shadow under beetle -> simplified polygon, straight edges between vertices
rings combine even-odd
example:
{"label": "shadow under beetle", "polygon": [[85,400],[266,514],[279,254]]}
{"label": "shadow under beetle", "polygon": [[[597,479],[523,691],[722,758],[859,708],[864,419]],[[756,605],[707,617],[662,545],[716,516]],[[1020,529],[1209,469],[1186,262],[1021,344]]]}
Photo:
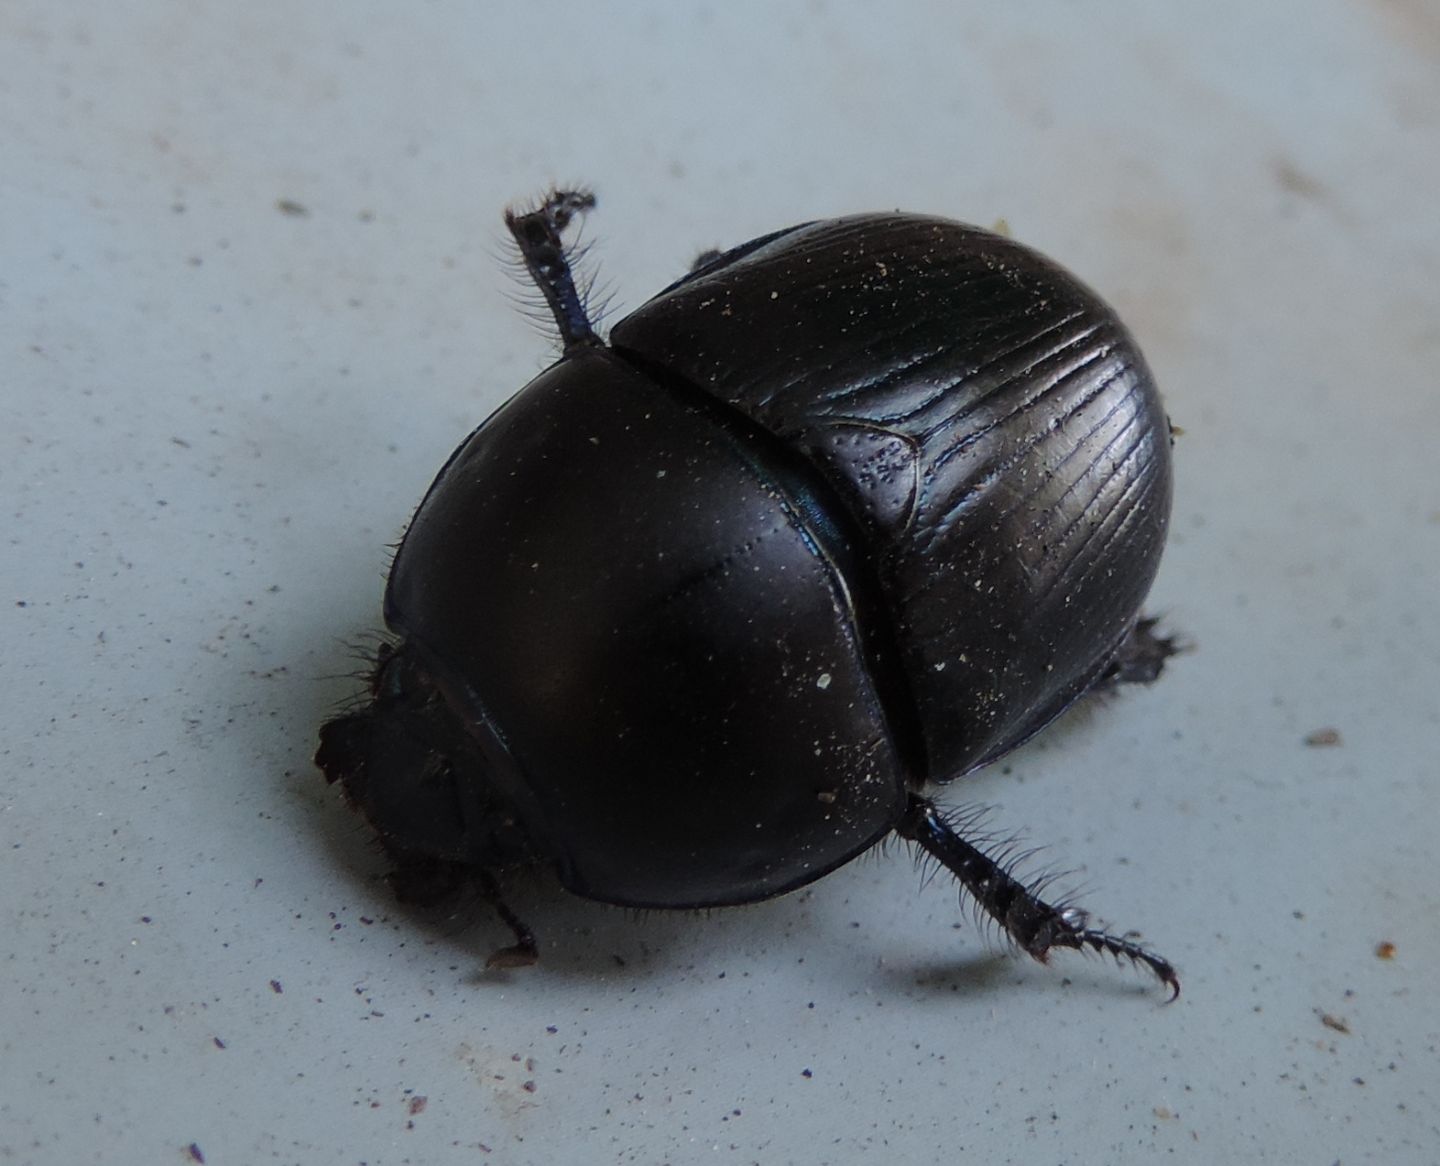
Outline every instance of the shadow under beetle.
{"label": "shadow under beetle", "polygon": [[894,833],[934,856],[1022,949],[1043,963],[1053,948],[1093,949],[1146,966],[1178,996],[1173,966],[1127,936],[1091,929],[1084,910],[1048,904],[920,791],[996,760],[1099,684],[1154,679],[1172,648],[1138,614],[1161,557],[1171,503],[1170,429],[1151,377],[1130,335],[1097,295],[1049,260],[996,234],[937,218],[887,212],[807,223],[702,258],[691,272],[614,326],[608,343],[594,332],[561,233],[595,201],[587,192],[556,192],[505,221],[559,328],[564,354],[468,437],[437,476],[398,548],[385,595],[385,621],[398,639],[380,649],[365,707],[324,724],[316,763],[378,830],[401,898],[429,901],[476,882],[516,936],[490,963],[517,966],[537,958],[533,934],[503,903],[497,878],[516,866],[548,864],[572,893],[634,908],[697,908],[751,903],[804,887]]}

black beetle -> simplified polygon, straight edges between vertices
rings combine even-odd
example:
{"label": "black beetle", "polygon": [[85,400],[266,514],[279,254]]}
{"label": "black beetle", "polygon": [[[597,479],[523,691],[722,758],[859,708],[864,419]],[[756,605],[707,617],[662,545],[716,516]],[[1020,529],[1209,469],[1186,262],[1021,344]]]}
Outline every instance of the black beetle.
{"label": "black beetle", "polygon": [[397,638],[380,649],[367,706],[325,724],[316,763],[378,830],[402,898],[434,899],[467,881],[479,884],[516,936],[491,964],[532,963],[535,939],[500,899],[497,875],[517,865],[549,864],[572,893],[628,907],[695,908],[752,903],[802,887],[895,833],[935,856],[1023,950],[1043,962],[1053,947],[1100,950],[1145,965],[1178,996],[1175,969],[1128,937],[1091,929],[1081,909],[1047,904],[919,792],[996,760],[1099,684],[1154,678],[1173,647],[1138,616],[1161,556],[1171,503],[1170,428],[1146,364],[1113,310],[1059,266],[1002,236],[942,219],[895,213],[809,222],[700,259],[695,269],[598,337],[560,235],[595,200],[586,192],[556,192],[505,221],[560,330],[564,355],[473,432],[437,476],[398,548],[386,589],[384,619]]}

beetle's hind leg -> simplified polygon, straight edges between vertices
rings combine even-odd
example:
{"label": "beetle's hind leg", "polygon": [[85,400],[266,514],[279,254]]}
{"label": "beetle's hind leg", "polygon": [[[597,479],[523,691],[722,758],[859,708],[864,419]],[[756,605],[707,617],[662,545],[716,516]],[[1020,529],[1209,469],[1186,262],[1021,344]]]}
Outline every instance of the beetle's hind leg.
{"label": "beetle's hind leg", "polygon": [[1160,675],[1167,660],[1185,649],[1174,636],[1156,635],[1157,617],[1141,617],[1136,623],[1094,688],[1103,691],[1125,683],[1152,684]]}
{"label": "beetle's hind leg", "polygon": [[1039,962],[1046,963],[1052,948],[1091,949],[1147,967],[1171,992],[1171,1001],[1178,997],[1181,988],[1174,968],[1168,961],[1133,942],[1131,938],[1088,928],[1088,914],[1075,906],[1053,906],[1040,898],[1036,889],[1019,882],[1003,864],[960,836],[931,801],[913,794],[896,831],[902,837],[916,843],[951,871],[984,912],[993,918],[1018,945]]}

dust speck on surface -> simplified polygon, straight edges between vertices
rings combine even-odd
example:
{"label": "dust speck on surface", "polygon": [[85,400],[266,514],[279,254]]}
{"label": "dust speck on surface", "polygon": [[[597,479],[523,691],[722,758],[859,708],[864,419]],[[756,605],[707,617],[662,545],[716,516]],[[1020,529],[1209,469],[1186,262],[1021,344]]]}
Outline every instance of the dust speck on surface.
{"label": "dust speck on surface", "polygon": [[1391,960],[1395,957],[1397,950],[1396,945],[1391,941],[1386,940],[1381,942],[1376,945],[1375,952],[1376,957],[1383,960]]}
{"label": "dust speck on surface", "polygon": [[1342,744],[1341,732],[1332,727],[1324,727],[1307,734],[1304,740],[1305,745],[1312,747],[1321,747],[1338,746]]}
{"label": "dust speck on surface", "polygon": [[283,214],[293,217],[308,217],[310,212],[307,207],[297,201],[287,198],[281,198],[276,201],[275,207]]}
{"label": "dust speck on surface", "polygon": [[428,1103],[428,1098],[423,1095],[416,1095],[411,1098],[408,1103],[408,1113],[413,1116],[423,1113]]}
{"label": "dust speck on surface", "polygon": [[1326,192],[1323,184],[1317,179],[1303,170],[1290,160],[1282,158],[1276,162],[1275,169],[1276,180],[1280,187],[1287,192],[1308,198],[1317,199],[1323,197]]}
{"label": "dust speck on surface", "polygon": [[194,1162],[203,1164],[206,1160],[202,1150],[197,1143],[191,1142],[186,1149],[188,1158]]}
{"label": "dust speck on surface", "polygon": [[1338,1032],[1346,1035],[1350,1034],[1351,1030],[1346,1021],[1342,1018],[1326,1012],[1321,1012],[1320,1017],[1321,1021],[1324,1026]]}

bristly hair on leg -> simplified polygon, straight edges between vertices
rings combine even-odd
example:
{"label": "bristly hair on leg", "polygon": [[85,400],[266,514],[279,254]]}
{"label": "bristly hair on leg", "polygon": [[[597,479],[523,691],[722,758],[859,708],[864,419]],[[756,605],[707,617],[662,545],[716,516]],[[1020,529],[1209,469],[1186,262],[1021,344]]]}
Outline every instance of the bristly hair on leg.
{"label": "bristly hair on leg", "polygon": [[[1006,879],[1022,886],[1031,897],[1040,899],[1060,882],[1070,880],[1076,872],[1065,870],[1041,870],[1031,875],[1021,876],[1021,869],[1028,866],[1045,847],[1023,845],[1023,835],[984,827],[995,811],[992,806],[969,806],[942,810],[936,806],[936,813],[943,827],[986,856]],[[1012,951],[1023,950],[1016,936],[1007,929],[1002,921],[991,915],[980,898],[967,892],[960,895],[977,930],[986,935],[998,935],[1000,941]],[[918,842],[911,842],[916,865],[922,870],[922,887],[928,887],[941,870],[949,870],[942,858]],[[1054,903],[1056,909],[1063,911],[1071,905],[1077,892],[1070,890]]]}
{"label": "bristly hair on leg", "polygon": [[358,712],[369,706],[375,695],[375,682],[381,666],[386,658],[398,647],[399,638],[387,630],[376,630],[369,639],[346,639],[336,641],[354,666],[346,671],[319,676],[320,680],[346,680],[363,687],[337,699],[332,708],[331,716],[337,718]]}
{"label": "bristly hair on leg", "polygon": [[[939,811],[947,828],[971,841],[973,845],[986,849],[997,848],[1012,850],[1019,840],[1018,835],[989,828],[987,824],[995,813],[995,806],[976,804]],[[942,870],[946,870],[944,863],[931,851],[906,839],[915,865],[921,876],[921,889],[927,888]],[[977,913],[975,917],[977,925],[981,925],[986,918]]]}
{"label": "bristly hair on leg", "polygon": [[996,859],[956,831],[933,802],[912,793],[907,808],[895,832],[920,846],[954,874],[979,909],[992,919],[1016,945],[1039,962],[1046,963],[1054,947],[1111,954],[1116,960],[1144,966],[1171,990],[1171,1001],[1179,997],[1180,983],[1171,963],[1133,941],[1133,933],[1115,935],[1089,927],[1089,915],[1067,899],[1051,905],[1039,895],[1054,880],[1043,878],[1027,886],[1012,875],[1013,867],[1024,858],[1013,853]]}
{"label": "bristly hair on leg", "polygon": [[[534,327],[559,353],[564,351],[564,338],[557,332],[555,315],[548,300],[539,288],[514,238],[507,235],[501,248],[491,253],[495,261],[514,281],[514,287],[502,293],[512,309]],[[614,293],[611,287],[599,284],[599,263],[590,259],[593,243],[577,240],[564,246],[564,259],[572,273],[580,308],[590,322],[592,329],[598,333],[609,314]]]}
{"label": "bristly hair on leg", "polygon": [[586,249],[583,245],[565,244],[563,237],[571,222],[595,206],[595,196],[588,189],[577,188],[569,190],[553,189],[528,209],[510,208],[505,213],[506,225],[518,249],[519,259],[553,318],[565,352],[603,343],[595,331],[587,300],[593,288],[593,279],[577,285],[574,270],[584,257]]}

